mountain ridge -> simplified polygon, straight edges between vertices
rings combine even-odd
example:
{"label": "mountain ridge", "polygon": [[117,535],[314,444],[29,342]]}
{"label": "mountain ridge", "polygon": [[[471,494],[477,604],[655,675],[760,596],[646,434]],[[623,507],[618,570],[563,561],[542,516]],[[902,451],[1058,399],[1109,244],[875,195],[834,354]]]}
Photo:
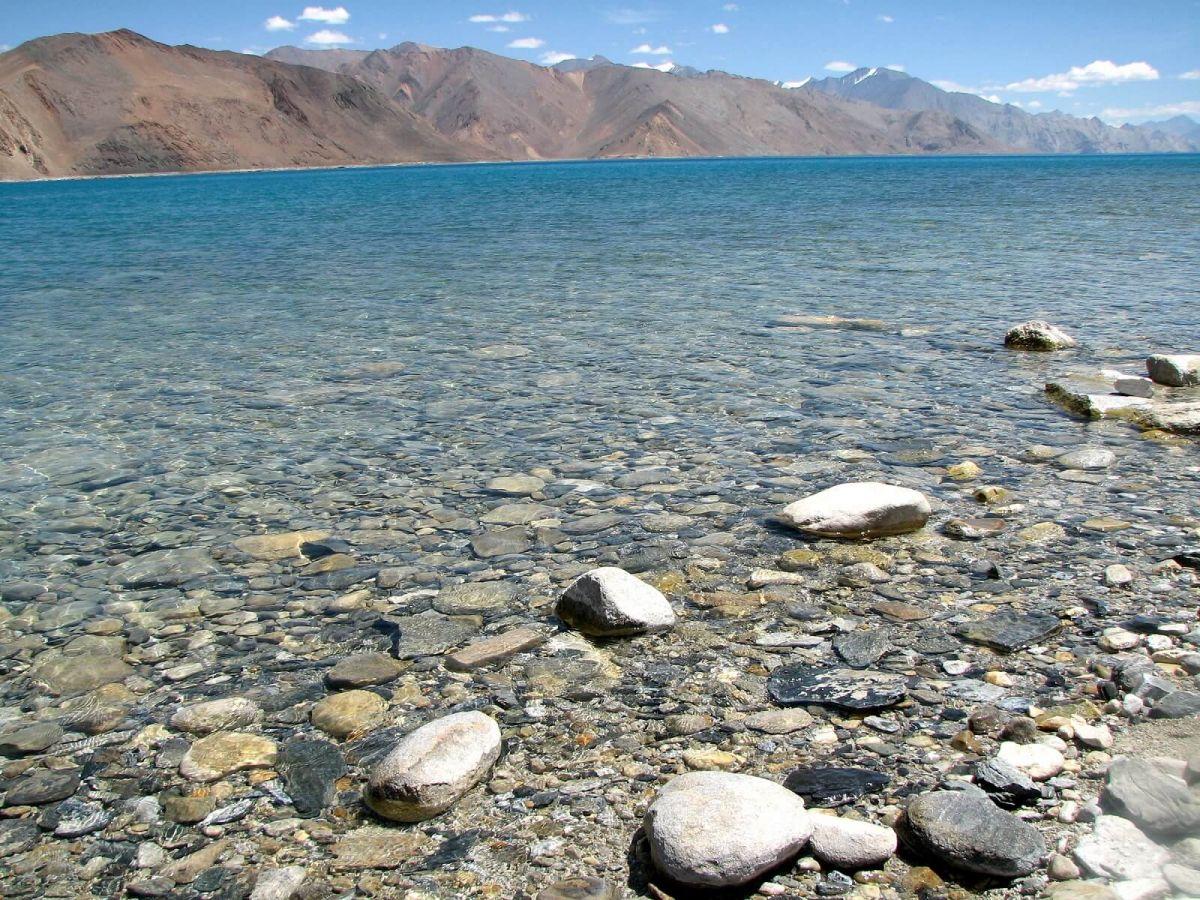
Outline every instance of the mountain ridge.
{"label": "mountain ridge", "polygon": [[[962,154],[1015,152],[1015,145],[996,136],[994,124],[981,112],[952,113],[939,98],[888,107],[811,83],[798,88],[725,73],[680,67],[677,74],[618,64],[599,56],[546,67],[469,47],[446,49],[410,42],[378,50],[276,48],[263,57],[184,45],[170,46],[125,29],[97,34],[65,34],[36,39],[0,55],[0,179],[395,163],[680,156]],[[1189,145],[1181,122],[1153,138],[1174,148]],[[910,92],[941,91],[908,75]],[[1145,140],[1139,135],[1113,145],[1125,147]]]}

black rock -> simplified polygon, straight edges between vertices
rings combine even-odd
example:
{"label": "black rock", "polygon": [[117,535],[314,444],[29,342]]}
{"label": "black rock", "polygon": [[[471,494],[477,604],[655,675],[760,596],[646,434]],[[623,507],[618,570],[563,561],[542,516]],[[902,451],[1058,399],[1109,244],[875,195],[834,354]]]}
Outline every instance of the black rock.
{"label": "black rock", "polygon": [[990,615],[987,619],[963,624],[955,631],[964,640],[1004,652],[1015,652],[1040,641],[1057,631],[1060,626],[1060,620],[1052,614],[1034,612],[1022,613],[1010,610],[1003,610]]}
{"label": "black rock", "polygon": [[973,873],[1004,878],[1016,878],[1030,874],[1046,855],[1045,841],[1037,828],[1001,809],[979,792],[937,791],[921,795],[909,804],[900,833],[913,849],[958,869]]}
{"label": "black rock", "polygon": [[316,560],[338,553],[353,554],[353,546],[344,540],[336,538],[328,538],[322,540],[304,541],[299,546],[300,551],[307,559]]}
{"label": "black rock", "polygon": [[772,698],[782,705],[814,704],[861,710],[879,709],[894,705],[906,696],[907,688],[904,678],[898,674],[844,668],[811,666],[799,664],[781,667],[773,672],[768,681],[768,690]]}
{"label": "black rock", "polygon": [[990,795],[994,802],[1007,809],[1016,809],[1042,798],[1042,790],[1028,775],[1011,765],[999,759],[982,760],[975,768],[975,783]]}
{"label": "black rock", "polygon": [[31,601],[48,590],[46,585],[26,582],[5,584],[0,590],[0,597],[4,602],[19,603],[26,603]]}
{"label": "black rock", "polygon": [[80,785],[80,770],[60,771],[38,770],[14,781],[7,791],[4,800],[4,807],[37,805],[64,800],[74,794]]}
{"label": "black rock", "polygon": [[890,782],[889,776],[873,770],[858,768],[818,767],[801,767],[790,773],[784,782],[784,786],[803,798],[810,805],[820,807],[835,807],[847,804],[864,795],[882,791]]}
{"label": "black rock", "polygon": [[1200,569],[1200,548],[1189,548],[1173,556],[1173,560],[1183,567],[1194,569]]}
{"label": "black rock", "polygon": [[279,770],[283,777],[286,791],[291,798],[298,814],[303,817],[315,817],[331,804],[334,797],[336,780],[346,773],[347,767],[339,749],[331,743],[321,740],[294,739],[284,746],[280,755]]}
{"label": "black rock", "polygon": [[833,649],[845,663],[855,668],[867,668],[874,664],[893,647],[893,636],[891,630],[886,628],[877,628],[869,630],[860,630],[841,635],[833,640]]}

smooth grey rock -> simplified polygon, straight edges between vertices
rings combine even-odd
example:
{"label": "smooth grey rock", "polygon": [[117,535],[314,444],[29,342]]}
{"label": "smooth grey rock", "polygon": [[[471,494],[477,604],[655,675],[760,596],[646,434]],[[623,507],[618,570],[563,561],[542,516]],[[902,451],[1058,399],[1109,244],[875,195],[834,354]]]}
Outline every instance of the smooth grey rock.
{"label": "smooth grey rock", "polygon": [[645,814],[644,824],[653,862],[662,873],[682,884],[709,887],[741,886],[796,856],[808,841],[812,830],[811,818],[799,797],[773,782],[747,775],[708,771],[687,773],[674,778],[661,789]]}
{"label": "smooth grey rock", "polygon": [[82,836],[98,830],[108,825],[115,815],[114,811],[106,810],[101,803],[85,801],[72,797],[63,801],[54,811],[54,835],[60,838],[72,838]]}
{"label": "smooth grey rock", "polygon": [[458,646],[476,634],[481,626],[480,620],[467,617],[450,617],[430,610],[416,615],[390,618],[389,622],[398,628],[398,635],[393,651],[396,658],[401,660],[438,655]]}
{"label": "smooth grey rock", "polygon": [[1095,821],[1092,832],[1081,839],[1074,852],[1075,859],[1085,870],[1096,876],[1125,881],[1157,877],[1160,869],[1169,859],[1168,852],[1153,842],[1133,823],[1127,819],[1111,815],[1101,815]]}
{"label": "smooth grey rock", "polygon": [[434,609],[446,615],[488,615],[507,611],[511,608],[516,596],[516,591],[510,586],[501,582],[477,582],[451,586],[441,591],[432,603]]}
{"label": "smooth grey rock", "polygon": [[1047,854],[1044,839],[1036,828],[998,807],[982,794],[956,791],[937,791],[917,797],[908,807],[905,819],[908,831],[919,849],[956,868],[979,874],[1008,878],[1022,877],[1033,871]]}
{"label": "smooth grey rock", "polygon": [[1034,351],[1053,351],[1075,347],[1078,343],[1060,327],[1042,320],[1032,320],[1014,327],[1005,334],[1004,345],[1011,349]]}
{"label": "smooth grey rock", "polygon": [[45,769],[38,769],[7,783],[3,804],[7,807],[39,805],[67,799],[79,788],[81,772],[79,769],[54,771]]}
{"label": "smooth grey rock", "polygon": [[377,652],[351,655],[342,659],[327,672],[326,681],[332,688],[354,688],[388,683],[395,680],[403,670],[403,666],[394,658],[386,654]]}
{"label": "smooth grey rock", "polygon": [[1098,447],[1084,447],[1063,454],[1055,459],[1055,463],[1064,469],[1091,470],[1099,470],[1109,468],[1116,460],[1116,455],[1112,451]]}
{"label": "smooth grey rock", "polygon": [[477,535],[471,539],[472,548],[476,556],[485,559],[523,553],[529,550],[534,544],[526,526],[513,526]]}
{"label": "smooth grey rock", "polygon": [[495,721],[482,713],[473,711],[452,714],[427,723],[404,737],[371,771],[365,796],[367,804],[382,817],[403,822],[425,821],[447,810],[484,777],[499,757],[501,746],[501,733]]}
{"label": "smooth grey rock", "polygon": [[1194,833],[1200,833],[1200,798],[1190,790],[1185,781],[1170,774],[1149,760],[1129,757],[1118,757],[1109,768],[1103,799],[1105,806],[1133,821],[1143,829],[1156,834],[1185,836]]}
{"label": "smooth grey rock", "polygon": [[893,829],[858,820],[824,815],[811,815],[812,831],[809,850],[821,862],[840,870],[855,870],[879,866],[888,860],[897,850],[897,836]]}
{"label": "smooth grey rock", "polygon": [[1151,400],[1155,395],[1155,383],[1151,378],[1129,376],[1115,379],[1113,386],[1115,392],[1124,396],[1137,397]]}
{"label": "smooth grey rock", "polygon": [[1162,866],[1161,874],[1176,892],[1184,897],[1200,897],[1200,870],[1194,868],[1171,863]]}
{"label": "smooth grey rock", "polygon": [[347,772],[347,767],[339,749],[328,741],[296,738],[285,744],[279,756],[278,768],[284,779],[286,791],[299,815],[303,817],[314,817],[319,815],[332,803],[335,793],[335,781]]}
{"label": "smooth grey rock", "polygon": [[63,735],[62,727],[53,723],[35,723],[0,734],[0,755],[10,757],[20,756],[42,752],[58,741]]}
{"label": "smooth grey rock", "polygon": [[295,865],[282,868],[265,870],[259,873],[249,900],[290,900],[303,884],[307,876],[305,866]]}
{"label": "smooth grey rock", "polygon": [[1154,717],[1174,719],[1200,715],[1200,691],[1175,690],[1158,700],[1153,709]]}
{"label": "smooth grey rock", "polygon": [[176,586],[201,577],[219,573],[220,569],[206,548],[183,548],[154,551],[137,556],[117,566],[113,572],[113,580],[120,585],[132,588],[168,587]]}
{"label": "smooth grey rock", "polygon": [[621,569],[614,567],[602,567],[588,572],[574,580],[560,597],[556,606],[556,614],[568,625],[585,634],[600,637],[617,637],[669,630],[675,623],[675,614],[669,602],[660,591]]}
{"label": "smooth grey rock", "polygon": [[918,530],[925,525],[931,513],[929,502],[920,492],[908,488],[873,482],[857,482],[837,485],[790,504],[781,511],[780,518],[784,523],[807,533],[829,537],[863,539],[896,535]]}
{"label": "smooth grey rock", "polygon": [[1200,385],[1200,355],[1179,355],[1157,355],[1149,357],[1146,362],[1148,374],[1153,381],[1166,386],[1179,387]]}
{"label": "smooth grey rock", "polygon": [[1002,759],[994,758],[979,762],[975,770],[975,784],[984,789],[998,805],[1008,809],[1020,808],[1041,798],[1043,792],[1026,773]]}
{"label": "smooth grey rock", "polygon": [[1012,766],[1025,773],[1035,781],[1044,781],[1060,773],[1064,767],[1065,759],[1062,753],[1054,747],[1041,743],[1019,743],[1006,741],[1000,745],[997,755],[997,759]]}

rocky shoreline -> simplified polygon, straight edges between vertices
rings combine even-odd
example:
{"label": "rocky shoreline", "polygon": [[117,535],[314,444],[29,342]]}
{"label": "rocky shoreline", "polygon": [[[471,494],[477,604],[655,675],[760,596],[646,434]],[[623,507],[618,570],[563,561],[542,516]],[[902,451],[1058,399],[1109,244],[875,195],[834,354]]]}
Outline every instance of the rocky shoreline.
{"label": "rocky shoreline", "polygon": [[[108,457],[42,455],[25,464],[52,485],[35,509],[7,512],[4,553],[23,573],[0,584],[0,892],[6,897],[129,896],[199,898],[574,898],[744,896],[1153,898],[1198,895],[1200,874],[1200,525],[1192,492],[1155,493],[1159,474],[1122,443],[927,446],[831,447],[820,462],[780,458],[750,485],[726,486],[715,456],[648,439],[645,446],[514,472],[445,471],[420,483],[355,485],[347,462],[312,458],[306,471],[334,486],[302,506],[284,476],[256,482],[261,470],[207,476],[174,495]],[[1148,434],[1178,487],[1196,487],[1195,444]],[[792,318],[785,327],[879,329],[874,320]],[[480,359],[519,359],[522,348],[498,344]]]}

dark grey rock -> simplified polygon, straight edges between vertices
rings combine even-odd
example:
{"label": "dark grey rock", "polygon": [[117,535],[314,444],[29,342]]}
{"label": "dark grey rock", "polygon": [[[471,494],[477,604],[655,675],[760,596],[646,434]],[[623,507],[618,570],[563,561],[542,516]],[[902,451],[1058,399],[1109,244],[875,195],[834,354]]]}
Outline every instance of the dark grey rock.
{"label": "dark grey rock", "polygon": [[891,630],[886,628],[877,628],[868,630],[860,630],[841,635],[833,640],[833,648],[840,658],[848,665],[855,668],[866,668],[872,666],[893,647],[893,636]]}
{"label": "dark grey rock", "polygon": [[1030,874],[1047,854],[1044,839],[1037,829],[977,794],[954,791],[936,791],[919,796],[908,806],[902,835],[919,851],[955,868],[974,873],[1005,878],[1016,878]]}
{"label": "dark grey rock", "polygon": [[882,791],[890,782],[889,776],[881,772],[860,768],[828,767],[802,767],[793,770],[787,777],[783,785],[805,799],[809,805],[820,807],[835,807],[847,804],[864,795]]}
{"label": "dark grey rock", "polygon": [[974,783],[986,791],[995,803],[1007,809],[1016,809],[1036,801],[1042,797],[1041,788],[1026,774],[1003,760],[995,758],[979,762],[976,767]]}
{"label": "dark grey rock", "polygon": [[75,793],[80,784],[80,769],[56,771],[40,769],[13,781],[6,791],[4,802],[5,807],[37,805],[63,800]]}
{"label": "dark grey rock", "polygon": [[38,723],[0,734],[0,755],[12,757],[41,752],[56,743],[63,735],[62,727],[53,723]]}
{"label": "dark grey rock", "polygon": [[283,746],[277,768],[283,777],[287,793],[291,798],[298,814],[303,817],[313,817],[318,815],[330,805],[335,795],[335,781],[347,772],[347,766],[339,749],[331,743],[321,740],[293,739]]}
{"label": "dark grey rock", "polygon": [[65,800],[55,810],[56,822],[53,829],[56,837],[65,838],[79,837],[105,827],[114,818],[114,813],[99,803],[84,801],[72,797]]}
{"label": "dark grey rock", "polygon": [[957,628],[957,634],[967,641],[1004,652],[1014,652],[1041,641],[1058,630],[1061,621],[1055,616],[1047,613],[1031,612],[1023,613],[1010,610],[1001,610],[980,621],[965,623]]}
{"label": "dark grey rock", "polygon": [[379,572],[379,568],[375,566],[359,565],[307,577],[301,579],[301,585],[306,590],[314,591],[319,590],[342,591],[361,583],[375,578]]}
{"label": "dark grey rock", "polygon": [[821,667],[799,664],[781,667],[773,672],[768,681],[768,690],[772,698],[782,705],[813,704],[834,706],[843,708],[864,710],[884,708],[898,703],[908,692],[903,676],[890,673],[831,667]]}
{"label": "dark grey rock", "polygon": [[472,549],[476,556],[485,559],[523,553],[529,550],[534,545],[528,529],[523,526],[515,526],[507,528],[491,531],[476,536],[471,539]]}
{"label": "dark grey rock", "polygon": [[1200,691],[1177,690],[1159,699],[1153,709],[1153,713],[1156,717],[1174,719],[1200,715]]}
{"label": "dark grey rock", "polygon": [[409,659],[440,654],[458,646],[478,632],[481,626],[478,621],[460,617],[449,617],[433,611],[428,611],[414,616],[396,617],[387,620],[399,630],[393,653],[397,659]]}

